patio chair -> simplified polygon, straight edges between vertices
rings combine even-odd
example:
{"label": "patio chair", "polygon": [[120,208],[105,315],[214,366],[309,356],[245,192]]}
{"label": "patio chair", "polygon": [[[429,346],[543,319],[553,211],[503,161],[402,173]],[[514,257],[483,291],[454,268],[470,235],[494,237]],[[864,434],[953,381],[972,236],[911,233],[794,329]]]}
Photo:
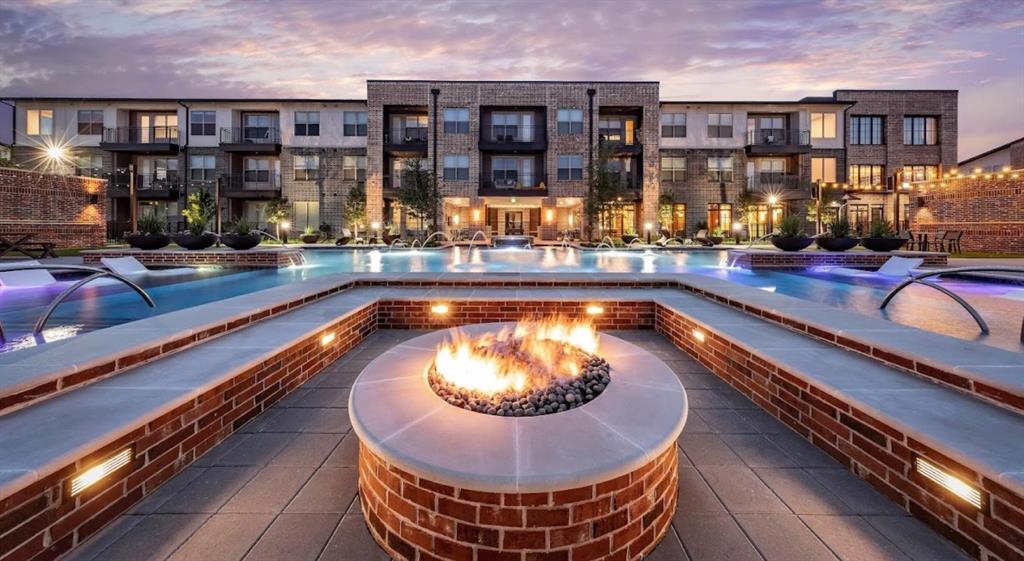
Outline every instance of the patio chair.
{"label": "patio chair", "polygon": [[350,230],[346,228],[341,228],[341,234],[336,241],[336,246],[347,245],[352,239],[352,235]]}
{"label": "patio chair", "polygon": [[0,287],[9,288],[31,288],[51,285],[57,282],[50,272],[44,269],[13,271],[4,271],[8,267],[39,265],[40,263],[35,260],[20,260],[7,263],[0,263]]}
{"label": "patio chair", "polygon": [[714,241],[708,237],[707,230],[701,229],[696,232],[692,238],[692,242],[700,244],[706,247],[712,247],[716,245]]}
{"label": "patio chair", "polygon": [[948,249],[950,253],[961,253],[962,251],[961,240],[964,234],[964,231],[957,231],[955,237],[948,239]]}
{"label": "patio chair", "polygon": [[945,243],[946,231],[940,231],[935,234],[935,237],[933,243],[933,247],[935,251],[945,252]]}
{"label": "patio chair", "polygon": [[111,271],[117,274],[128,277],[139,276],[168,276],[192,273],[196,270],[191,267],[186,267],[152,270],[148,268],[134,257],[128,255],[127,257],[111,258],[104,257],[100,259],[102,265]]}

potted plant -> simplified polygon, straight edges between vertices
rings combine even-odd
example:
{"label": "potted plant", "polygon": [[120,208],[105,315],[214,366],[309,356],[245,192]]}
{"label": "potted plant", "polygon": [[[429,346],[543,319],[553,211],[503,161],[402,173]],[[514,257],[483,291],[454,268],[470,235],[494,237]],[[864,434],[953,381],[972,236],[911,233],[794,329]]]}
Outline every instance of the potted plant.
{"label": "potted plant", "polygon": [[182,214],[187,224],[186,232],[175,236],[174,240],[177,245],[189,250],[199,250],[208,248],[216,242],[217,236],[213,233],[207,231],[207,225],[214,212],[214,204],[213,197],[204,189],[188,195],[187,202]]}
{"label": "potted plant", "polygon": [[724,240],[724,233],[721,227],[716,227],[713,232],[711,232],[708,238],[714,245],[720,245]]}
{"label": "potted plant", "polygon": [[777,248],[781,250],[790,252],[803,250],[813,242],[813,239],[804,235],[799,217],[791,215],[782,219],[779,225],[779,234],[771,236],[771,243]]}
{"label": "potted plant", "polygon": [[162,248],[170,244],[171,238],[164,232],[165,224],[163,220],[153,215],[147,215],[138,219],[137,224],[137,231],[126,236],[126,240],[131,247],[143,250],[154,250]]}
{"label": "potted plant", "polygon": [[868,236],[861,240],[861,244],[866,248],[872,251],[881,252],[885,252],[897,250],[907,243],[907,239],[897,237],[891,223],[884,221],[879,221],[871,224]]}
{"label": "potted plant", "polygon": [[859,238],[850,236],[850,223],[844,218],[835,218],[829,225],[828,232],[820,236],[816,239],[816,243],[819,248],[827,251],[840,252],[848,250],[854,247],[860,242]]}
{"label": "potted plant", "polygon": [[307,225],[304,230],[302,235],[300,237],[301,241],[305,244],[309,244],[316,243],[320,238],[319,232],[312,227]]}
{"label": "potted plant", "polygon": [[255,232],[255,224],[243,217],[239,217],[226,225],[226,233],[221,235],[221,242],[225,245],[236,250],[247,250],[257,246],[262,240],[261,234]]}

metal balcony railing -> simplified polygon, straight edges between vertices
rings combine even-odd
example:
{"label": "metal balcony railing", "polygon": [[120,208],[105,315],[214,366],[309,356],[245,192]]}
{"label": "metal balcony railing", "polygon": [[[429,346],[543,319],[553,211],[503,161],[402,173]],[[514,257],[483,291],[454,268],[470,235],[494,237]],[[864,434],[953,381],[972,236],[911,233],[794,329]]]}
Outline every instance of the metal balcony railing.
{"label": "metal balcony railing", "polygon": [[428,131],[427,127],[397,127],[392,129],[385,135],[384,144],[412,144],[427,143]]}
{"label": "metal balcony railing", "polygon": [[221,128],[220,135],[220,144],[281,144],[280,130],[272,127],[254,126],[249,127],[239,127]]}
{"label": "metal balcony railing", "polygon": [[754,129],[747,132],[747,145],[752,146],[775,146],[779,147],[788,146],[810,146],[810,133],[808,130],[788,129]]}
{"label": "metal balcony railing", "polygon": [[152,126],[150,127],[109,127],[103,129],[102,143],[111,144],[154,144],[165,143],[176,144],[179,140],[179,130],[177,126]]}
{"label": "metal balcony railing", "polygon": [[631,135],[627,134],[623,129],[615,129],[603,128],[599,130],[598,139],[600,143],[611,145],[619,145],[628,146],[639,145],[641,142],[640,130],[634,130]]}
{"label": "metal balcony railing", "polygon": [[539,177],[533,174],[506,174],[494,177],[484,178],[482,185],[483,187],[489,189],[506,189],[510,190],[521,189],[539,189]]}
{"label": "metal balcony railing", "polygon": [[276,174],[264,171],[248,171],[246,172],[228,175],[224,184],[225,189],[234,192],[243,191],[277,191],[281,189],[281,183],[280,176]]}
{"label": "metal balcony railing", "polygon": [[526,143],[533,142],[537,140],[536,134],[540,128],[532,125],[491,125],[487,131],[487,135],[485,140],[496,143]]}
{"label": "metal balcony railing", "polygon": [[772,172],[761,172],[747,177],[747,188],[754,191],[765,190],[798,189],[804,186],[806,182],[803,182],[799,176],[789,174]]}

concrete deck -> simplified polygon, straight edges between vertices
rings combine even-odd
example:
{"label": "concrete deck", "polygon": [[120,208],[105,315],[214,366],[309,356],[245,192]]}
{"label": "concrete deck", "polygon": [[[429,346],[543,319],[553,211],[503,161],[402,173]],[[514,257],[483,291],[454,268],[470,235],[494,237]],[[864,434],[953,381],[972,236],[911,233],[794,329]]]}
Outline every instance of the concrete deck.
{"label": "concrete deck", "polygon": [[[370,360],[399,342],[420,334],[413,331],[378,331],[333,365],[214,449],[66,558],[75,561],[217,560],[371,561],[388,559],[370,538],[356,500],[357,441],[348,424],[347,398],[356,376]],[[646,349],[666,361],[687,388],[692,412],[679,442],[680,504],[670,533],[649,559],[656,561],[748,561],[841,560],[957,561],[967,559],[958,549],[901,510],[825,454],[747,400],[653,331],[611,332]]]}

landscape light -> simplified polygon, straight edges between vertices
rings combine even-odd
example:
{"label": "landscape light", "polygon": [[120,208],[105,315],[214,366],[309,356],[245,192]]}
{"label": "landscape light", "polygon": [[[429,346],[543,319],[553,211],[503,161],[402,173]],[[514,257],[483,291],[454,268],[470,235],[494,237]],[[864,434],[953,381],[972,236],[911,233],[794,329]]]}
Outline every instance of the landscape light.
{"label": "landscape light", "polygon": [[376,221],[373,221],[371,224],[371,230],[372,228],[375,232],[376,231],[380,229],[380,222]]}
{"label": "landscape light", "polygon": [[335,340],[336,336],[334,332],[330,332],[325,334],[321,337],[320,342],[322,347],[326,347]]}
{"label": "landscape light", "polygon": [[79,494],[92,485],[100,481],[118,469],[128,464],[132,459],[132,452],[131,448],[125,448],[102,462],[71,479],[70,486],[70,494],[72,497]]}
{"label": "landscape light", "polygon": [[701,331],[697,329],[694,329],[690,332],[695,340],[700,343],[704,343],[706,339],[705,334]]}
{"label": "landscape light", "polygon": [[66,157],[66,151],[63,145],[52,145],[47,147],[45,151],[48,158],[53,161],[58,162],[64,161]]}
{"label": "landscape light", "polygon": [[768,196],[767,201],[770,205],[775,205],[778,203],[779,199],[777,195],[772,194]]}
{"label": "landscape light", "polygon": [[290,223],[289,221],[284,221],[282,222],[281,223],[281,228],[285,230],[287,230],[289,229],[291,224]]}
{"label": "landscape light", "polygon": [[984,504],[984,498],[980,490],[970,485],[956,476],[946,471],[937,465],[932,463],[924,458],[917,456],[914,465],[917,473],[939,485],[977,509],[982,509]]}

